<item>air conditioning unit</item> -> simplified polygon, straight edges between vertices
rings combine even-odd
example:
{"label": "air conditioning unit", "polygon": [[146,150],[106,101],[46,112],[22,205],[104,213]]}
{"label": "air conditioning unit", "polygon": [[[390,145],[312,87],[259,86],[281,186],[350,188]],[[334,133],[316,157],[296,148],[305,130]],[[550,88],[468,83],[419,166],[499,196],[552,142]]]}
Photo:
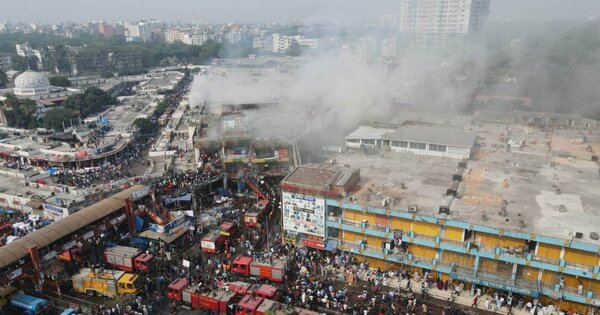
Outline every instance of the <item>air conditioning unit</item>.
{"label": "air conditioning unit", "polygon": [[411,213],[417,213],[418,209],[418,206],[415,204],[410,204],[408,207],[408,212]]}

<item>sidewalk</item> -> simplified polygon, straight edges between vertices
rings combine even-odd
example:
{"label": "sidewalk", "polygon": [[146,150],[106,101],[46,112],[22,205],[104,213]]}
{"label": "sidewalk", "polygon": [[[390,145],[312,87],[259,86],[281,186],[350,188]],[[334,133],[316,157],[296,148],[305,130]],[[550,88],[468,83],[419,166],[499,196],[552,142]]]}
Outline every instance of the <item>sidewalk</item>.
{"label": "sidewalk", "polygon": [[[440,290],[434,286],[428,290],[428,294],[432,297],[446,301],[450,299],[452,290]],[[454,303],[462,305],[470,308],[474,298],[470,295],[470,291],[463,291],[461,295],[455,298]],[[398,284],[400,278],[393,277],[383,284],[384,285],[396,289],[400,286],[400,289],[404,291],[408,280],[400,280],[400,284]],[[417,294],[421,292],[421,282],[413,279],[411,281],[412,290]],[[487,298],[494,300],[490,295],[483,294],[478,301],[478,309],[484,309],[484,304]],[[531,313],[524,310],[518,310],[514,307],[512,313],[515,315],[531,315]],[[500,314],[507,314],[508,310],[505,306],[495,311],[493,310],[486,310]],[[364,274],[363,277],[358,277],[362,280],[364,280]]]}

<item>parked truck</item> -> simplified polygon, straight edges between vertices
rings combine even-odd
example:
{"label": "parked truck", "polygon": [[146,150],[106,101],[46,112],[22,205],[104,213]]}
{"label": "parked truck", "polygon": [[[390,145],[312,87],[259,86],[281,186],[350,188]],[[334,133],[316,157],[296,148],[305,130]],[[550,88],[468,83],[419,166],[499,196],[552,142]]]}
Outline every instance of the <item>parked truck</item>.
{"label": "parked truck", "polygon": [[233,261],[231,267],[231,271],[242,275],[256,277],[262,279],[267,279],[276,282],[282,282],[286,271],[286,261],[275,259],[271,261],[266,261],[262,262],[253,260],[251,257],[243,256],[238,256]]}
{"label": "parked truck", "polygon": [[126,294],[137,294],[143,287],[143,279],[137,275],[122,271],[104,270],[95,270],[88,268],[82,268],[79,273],[73,276],[72,279],[73,288],[75,292],[91,295],[95,294],[113,298],[119,295]]}
{"label": "parked truck", "polygon": [[226,241],[226,236],[222,235],[219,229],[216,229],[211,231],[201,239],[201,251],[208,253],[220,253],[224,245],[225,239]]}
{"label": "parked truck", "polygon": [[249,209],[245,213],[243,217],[244,225],[248,227],[255,227],[262,222],[265,216],[269,213],[270,209],[270,205],[269,201],[265,199],[266,200],[260,200]]}
{"label": "parked truck", "polygon": [[212,291],[204,293],[195,292],[189,288],[183,291],[183,301],[191,305],[192,309],[201,309],[199,308],[207,309],[217,314],[223,315],[227,314],[227,308],[228,304],[233,303],[239,299],[234,292],[219,290]]}
{"label": "parked truck", "polygon": [[167,299],[181,301],[187,304],[193,309],[207,309],[215,313],[225,315],[227,312],[227,304],[234,303],[239,299],[239,295],[236,292],[221,290],[208,291],[200,292],[197,288],[189,286],[187,280],[184,278],[179,278],[169,284],[167,290]]}
{"label": "parked truck", "polygon": [[11,298],[10,303],[10,311],[15,311],[15,314],[35,315],[40,314],[45,314],[50,311],[51,306],[48,300],[43,299],[22,293],[18,293]]}
{"label": "parked truck", "polygon": [[118,268],[119,270],[131,272],[138,270],[146,272],[152,269],[154,266],[155,261],[153,256],[145,253],[138,249],[133,247],[121,246],[114,246],[106,249],[104,253],[104,261],[108,264]]}

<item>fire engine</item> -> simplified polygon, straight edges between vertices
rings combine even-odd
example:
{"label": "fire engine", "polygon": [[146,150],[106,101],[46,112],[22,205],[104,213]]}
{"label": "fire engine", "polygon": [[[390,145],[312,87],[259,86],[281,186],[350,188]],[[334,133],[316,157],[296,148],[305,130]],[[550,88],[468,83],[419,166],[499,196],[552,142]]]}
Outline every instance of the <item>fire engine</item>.
{"label": "fire engine", "polygon": [[268,213],[270,209],[270,204],[268,200],[260,200],[244,213],[244,222],[245,226],[250,227],[254,227],[258,225]]}
{"label": "fire engine", "polygon": [[113,266],[120,270],[124,271],[133,272],[134,270],[138,270],[146,272],[152,269],[154,265],[154,256],[147,254],[136,248],[124,246],[114,246],[106,249],[104,253],[104,261],[108,264]]}
{"label": "fire engine", "polygon": [[231,271],[237,273],[247,276],[251,276],[276,282],[283,282],[283,278],[286,271],[286,261],[275,259],[270,262],[266,261],[267,262],[254,261],[251,257],[243,256],[238,256],[233,261],[231,265]]}

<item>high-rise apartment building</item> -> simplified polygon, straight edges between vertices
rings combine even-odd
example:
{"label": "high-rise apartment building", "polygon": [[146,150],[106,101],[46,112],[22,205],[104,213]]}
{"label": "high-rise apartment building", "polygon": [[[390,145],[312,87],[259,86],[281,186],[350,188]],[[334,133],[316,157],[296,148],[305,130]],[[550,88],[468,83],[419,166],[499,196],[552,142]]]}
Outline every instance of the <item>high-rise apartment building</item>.
{"label": "high-rise apartment building", "polygon": [[125,25],[126,33],[126,37],[127,41],[147,41],[152,38],[153,28],[153,23],[146,21],[142,21],[137,23],[128,23]]}
{"label": "high-rise apartment building", "polygon": [[446,46],[449,40],[453,38],[468,38],[468,36],[476,33],[482,29],[487,17],[489,13],[490,0],[402,0],[399,21],[399,31],[405,33],[414,33],[415,37],[416,45],[420,47],[441,47]]}
{"label": "high-rise apartment building", "polygon": [[185,32],[178,30],[170,30],[166,32],[165,33],[165,40],[167,43],[184,42],[187,34]]}
{"label": "high-rise apartment building", "polygon": [[104,22],[100,22],[98,25],[98,27],[99,33],[103,34],[104,37],[111,37],[114,35],[114,31],[112,25],[108,24]]}

